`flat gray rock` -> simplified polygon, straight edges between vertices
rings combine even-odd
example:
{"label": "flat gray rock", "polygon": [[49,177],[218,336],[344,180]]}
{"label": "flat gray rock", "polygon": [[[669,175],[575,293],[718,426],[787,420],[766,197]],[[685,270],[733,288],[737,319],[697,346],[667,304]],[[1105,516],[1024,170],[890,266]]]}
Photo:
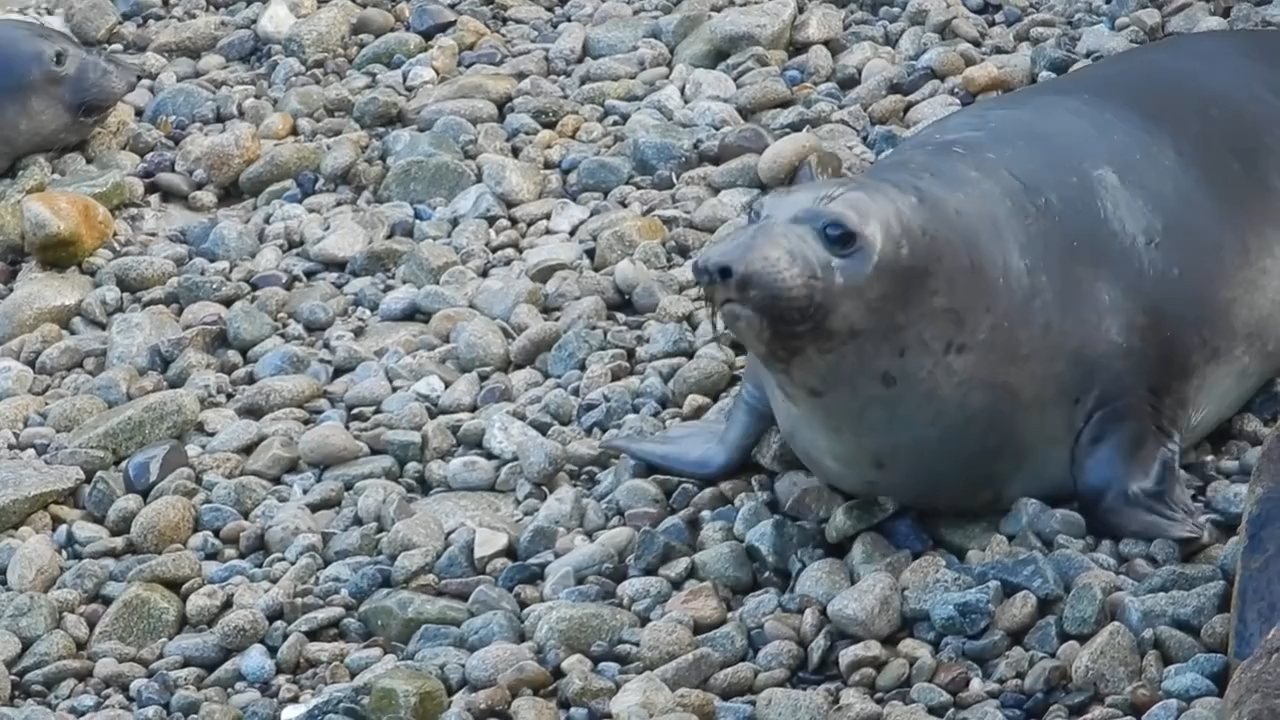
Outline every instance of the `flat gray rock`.
{"label": "flat gray rock", "polygon": [[85,480],[83,472],[79,468],[68,466],[52,466],[35,460],[0,460],[0,531],[8,530],[21,524],[28,516],[65,496]]}
{"label": "flat gray rock", "polygon": [[96,415],[72,433],[68,443],[70,447],[97,449],[111,452],[116,459],[121,459],[146,446],[162,440],[176,438],[194,426],[201,408],[197,397],[187,390],[177,389],[158,392],[140,397],[104,413]]}

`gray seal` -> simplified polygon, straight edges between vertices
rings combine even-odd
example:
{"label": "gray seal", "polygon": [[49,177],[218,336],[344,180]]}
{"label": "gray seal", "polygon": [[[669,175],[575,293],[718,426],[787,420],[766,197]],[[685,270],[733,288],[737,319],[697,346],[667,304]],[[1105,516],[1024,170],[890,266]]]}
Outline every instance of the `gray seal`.
{"label": "gray seal", "polygon": [[692,274],[749,356],[740,387],[725,421],[678,422],[654,436],[611,436],[601,444],[665,472],[698,479],[719,479],[745,462],[771,422],[814,476],[849,495],[893,497],[906,507],[945,515],[997,511],[1023,496],[1077,504],[1094,535],[1199,540],[1207,529],[1179,465],[1181,448],[1195,444],[1237,411],[1280,366],[1280,33],[1267,30],[1209,32],[1169,38],[1110,57],[1054,79],[969,106],[927,126],[856,177],[817,181],[766,196],[746,225],[707,247],[692,263]]}
{"label": "gray seal", "polygon": [[140,78],[137,68],[105,53],[84,47],[71,36],[40,23],[11,18],[0,18],[0,173],[7,172],[16,161],[30,154],[68,149],[82,142],[123,97],[136,86]]}

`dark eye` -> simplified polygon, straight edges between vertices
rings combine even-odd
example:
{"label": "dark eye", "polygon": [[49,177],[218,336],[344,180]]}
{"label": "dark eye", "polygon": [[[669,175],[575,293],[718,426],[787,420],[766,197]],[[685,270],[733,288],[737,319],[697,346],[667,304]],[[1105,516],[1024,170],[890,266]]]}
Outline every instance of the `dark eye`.
{"label": "dark eye", "polygon": [[752,204],[748,210],[748,223],[753,224],[759,221],[761,214],[760,208],[758,204]]}
{"label": "dark eye", "polygon": [[821,226],[820,230],[823,242],[829,252],[837,256],[844,256],[850,254],[858,248],[858,234],[842,222],[835,220],[827,220]]}
{"label": "dark eye", "polygon": [[65,51],[59,49],[55,51],[53,58],[54,66],[60,68],[66,65],[67,55]]}

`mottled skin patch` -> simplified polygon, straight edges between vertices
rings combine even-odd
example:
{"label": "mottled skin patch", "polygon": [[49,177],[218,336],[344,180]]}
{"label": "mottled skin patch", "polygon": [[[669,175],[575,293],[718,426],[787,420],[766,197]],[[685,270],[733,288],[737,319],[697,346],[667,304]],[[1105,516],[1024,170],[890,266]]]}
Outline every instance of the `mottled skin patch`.
{"label": "mottled skin patch", "polygon": [[[695,276],[749,356],[742,387],[726,422],[682,422],[653,437],[612,437],[602,444],[667,472],[708,480],[722,477],[743,463],[771,422],[813,474],[847,494],[891,496],[911,509],[950,514],[999,511],[1024,495],[1061,503],[1075,498],[1095,535],[1198,540],[1206,528],[1178,465],[1180,449],[1202,440],[1280,370],[1280,80],[1280,36],[1265,30],[1181,35],[1116,55],[1065,76],[974,105],[934,122],[855,178],[816,181],[767,196],[750,222],[704,250],[692,265]],[[855,250],[834,252],[831,239],[856,235]]]}
{"label": "mottled skin patch", "polygon": [[30,154],[70,148],[82,142],[125,94],[135,88],[140,76],[136,69],[103,53],[86,49],[67,34],[34,22],[5,18],[0,20],[0,173],[7,172],[14,162]]}

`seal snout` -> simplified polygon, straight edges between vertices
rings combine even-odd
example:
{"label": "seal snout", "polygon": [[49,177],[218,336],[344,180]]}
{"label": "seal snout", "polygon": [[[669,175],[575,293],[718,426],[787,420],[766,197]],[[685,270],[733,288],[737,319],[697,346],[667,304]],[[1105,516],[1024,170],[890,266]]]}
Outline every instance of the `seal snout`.
{"label": "seal snout", "polygon": [[691,270],[695,281],[705,290],[710,289],[719,284],[731,281],[734,276],[734,270],[729,263],[712,258],[700,257],[693,261]]}
{"label": "seal snout", "polygon": [[132,63],[113,57],[108,58],[116,70],[123,85],[131,89],[135,87],[141,80],[143,76],[141,69]]}
{"label": "seal snout", "polygon": [[731,302],[745,300],[742,296],[747,290],[743,283],[747,281],[749,260],[742,255],[740,247],[736,247],[732,240],[705,248],[691,264],[691,272],[695,281],[711,305],[720,308]]}
{"label": "seal snout", "polygon": [[79,117],[84,120],[95,121],[111,111],[122,98],[136,87],[143,75],[140,68],[134,64],[108,54],[96,52],[85,52],[72,74],[66,80],[67,91]]}
{"label": "seal snout", "polygon": [[97,60],[102,63],[99,73],[105,76],[111,86],[111,90],[122,95],[135,88],[142,78],[143,74],[140,67],[133,63],[113,55],[102,54],[97,56]]}

